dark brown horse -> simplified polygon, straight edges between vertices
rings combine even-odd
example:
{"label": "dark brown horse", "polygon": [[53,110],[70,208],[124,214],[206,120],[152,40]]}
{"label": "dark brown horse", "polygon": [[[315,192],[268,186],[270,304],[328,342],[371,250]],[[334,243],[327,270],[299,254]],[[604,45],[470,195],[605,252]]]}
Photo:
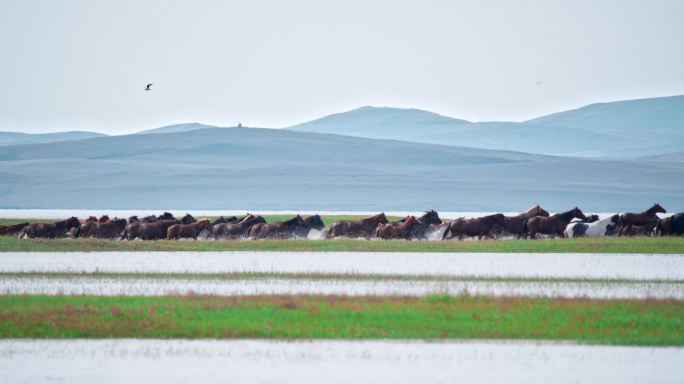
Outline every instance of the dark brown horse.
{"label": "dark brown horse", "polygon": [[83,223],[80,228],[80,237],[92,237],[104,239],[114,239],[119,238],[127,223],[126,219],[115,218],[104,222],[93,222],[91,221]]}
{"label": "dark brown horse", "polygon": [[212,230],[212,226],[210,220],[204,220],[193,223],[187,224],[175,224],[171,226],[167,229],[167,234],[166,236],[167,240],[170,240],[182,238],[192,238],[196,240],[199,235],[203,230],[210,231]]}
{"label": "dark brown horse", "polygon": [[239,221],[237,217],[233,216],[226,217],[222,216],[218,217],[218,218],[211,222],[212,226],[214,225],[226,223],[236,223]]}
{"label": "dark brown horse", "polygon": [[564,238],[564,232],[567,226],[573,218],[576,218],[586,220],[586,217],[579,208],[576,207],[571,210],[546,217],[539,216],[528,219],[525,224],[525,231],[526,237],[535,239],[537,233],[548,234],[554,234]]}
{"label": "dark brown horse", "polygon": [[300,227],[295,230],[295,237],[300,238],[307,238],[311,230],[322,230],[325,228],[325,224],[322,219],[318,214],[313,214],[315,215],[308,216],[304,218],[304,226]]}
{"label": "dark brown horse", "polygon": [[620,216],[618,235],[620,236],[625,235],[629,235],[632,231],[633,226],[645,227],[647,233],[654,230],[660,220],[657,215],[657,213],[666,213],[665,209],[656,202],[652,207],[645,211],[638,213],[625,213]]}
{"label": "dark brown horse", "polygon": [[[537,204],[526,211],[514,216],[505,216],[503,226],[495,226],[492,232],[503,232],[500,235],[513,235],[519,238],[523,235],[525,222],[530,218],[539,216],[548,217],[549,215],[548,211],[544,210],[541,206]],[[500,228],[500,231],[496,230]]]}
{"label": "dark brown horse", "polygon": [[413,216],[409,216],[401,222],[395,223],[379,224],[376,230],[376,236],[383,239],[401,239],[410,240],[413,230],[416,225],[420,224],[418,220]]}
{"label": "dark brown horse", "polygon": [[186,214],[180,221],[181,224],[189,224],[197,222],[197,220],[191,215],[187,213]]}
{"label": "dark brown horse", "polygon": [[291,219],[284,221],[272,223],[260,223],[252,226],[249,232],[249,237],[253,239],[290,239],[295,237],[295,233],[299,230],[304,229],[306,225],[303,219],[299,214]]}
{"label": "dark brown horse", "polygon": [[684,213],[677,213],[673,215],[660,220],[656,228],[657,234],[661,236],[680,236],[684,235]]}
{"label": "dark brown horse", "polygon": [[125,239],[132,240],[138,238],[142,240],[152,240],[165,239],[166,237],[168,228],[173,225],[180,222],[176,220],[159,220],[152,222],[136,222],[126,225],[124,232],[121,235],[121,239]]}
{"label": "dark brown horse", "polygon": [[248,214],[236,223],[221,223],[213,226],[212,231],[214,238],[219,239],[237,239],[246,236],[253,225],[261,223],[267,223],[263,217],[256,215]]}
{"label": "dark brown horse", "polygon": [[63,237],[73,228],[80,228],[80,222],[75,216],[68,219],[51,223],[35,223],[25,226],[20,234],[20,237],[35,238],[39,237],[46,238],[58,238]]}
{"label": "dark brown horse", "polygon": [[469,219],[461,218],[456,219],[449,223],[442,237],[443,240],[452,238],[457,236],[460,241],[465,237],[473,237],[477,236],[478,240],[489,235],[492,229],[495,225],[504,226],[505,220],[505,216],[502,214],[495,214],[482,217]]}
{"label": "dark brown horse", "polygon": [[5,225],[0,224],[0,236],[16,236],[22,231],[24,227],[28,226],[29,224],[30,223],[26,222],[24,223]]}
{"label": "dark brown horse", "polygon": [[99,222],[101,223],[106,222],[110,220],[110,217],[107,215],[103,215],[98,219],[98,223]]}
{"label": "dark brown horse", "polygon": [[[429,231],[430,232],[438,229],[443,222],[436,211],[431,210],[426,212],[421,216],[416,218],[417,222],[414,226],[410,237],[417,239],[426,239]],[[401,223],[408,219],[408,215],[406,218],[401,219],[398,223]]]}
{"label": "dark brown horse", "polygon": [[370,237],[375,234],[375,230],[379,224],[385,224],[389,223],[384,213],[381,213],[373,216],[358,220],[342,220],[333,222],[327,236],[329,238],[342,236],[351,237]]}

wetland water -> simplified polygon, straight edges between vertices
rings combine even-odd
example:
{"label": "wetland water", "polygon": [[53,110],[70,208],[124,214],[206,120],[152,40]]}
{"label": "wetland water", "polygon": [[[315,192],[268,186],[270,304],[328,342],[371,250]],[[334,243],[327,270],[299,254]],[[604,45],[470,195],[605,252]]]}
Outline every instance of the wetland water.
{"label": "wetland water", "polygon": [[684,356],[684,348],[592,346],[547,342],[464,341],[460,342],[385,341],[308,341],[226,340],[124,340],[0,340],[0,382],[9,383],[27,382],[118,383],[162,382],[167,383],[196,382],[208,383],[223,382],[336,383],[366,383],[389,382],[397,383],[456,382],[556,383],[593,382],[610,383],[681,383],[684,379],[681,367]]}
{"label": "wetland water", "polygon": [[480,281],[399,280],[386,279],[364,280],[322,279],[284,279],[272,278],[238,279],[129,278],[75,276],[71,277],[33,277],[0,277],[0,294],[65,295],[132,296],[153,296],[194,294],[227,296],[240,295],[271,295],[294,294],[366,296],[370,295],[387,296],[421,296],[433,294],[462,294],[494,296],[516,296],[566,298],[586,297],[596,299],[684,299],[684,283],[612,282],[504,282]]}
{"label": "wetland water", "polygon": [[610,254],[567,254],[457,253],[310,252],[74,252],[64,253],[42,252],[0,252],[0,272],[80,272],[206,273],[255,272],[358,274],[391,275],[438,275],[480,277],[605,279],[652,280],[684,280],[684,255]]}

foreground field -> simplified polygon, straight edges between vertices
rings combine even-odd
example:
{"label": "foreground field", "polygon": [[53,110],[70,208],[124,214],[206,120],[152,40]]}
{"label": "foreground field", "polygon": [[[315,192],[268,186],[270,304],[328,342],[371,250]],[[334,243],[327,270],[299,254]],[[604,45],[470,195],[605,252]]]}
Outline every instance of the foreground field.
{"label": "foreground field", "polygon": [[638,237],[632,238],[618,237],[533,240],[446,241],[430,241],[376,240],[372,241],[354,240],[271,240],[245,241],[170,241],[166,240],[152,241],[122,241],[91,239],[19,239],[11,237],[0,237],[0,252],[84,252],[107,251],[297,251],[342,252],[485,252],[508,253],[633,253],[678,254],[684,253],[684,237]]}
{"label": "foreground field", "polygon": [[199,296],[158,297],[21,296],[0,296],[0,338],[220,338],[349,339],[506,339],[571,340],[595,344],[626,345],[684,345],[684,305],[682,301],[554,299],[430,296],[422,298],[317,296],[221,297]]}

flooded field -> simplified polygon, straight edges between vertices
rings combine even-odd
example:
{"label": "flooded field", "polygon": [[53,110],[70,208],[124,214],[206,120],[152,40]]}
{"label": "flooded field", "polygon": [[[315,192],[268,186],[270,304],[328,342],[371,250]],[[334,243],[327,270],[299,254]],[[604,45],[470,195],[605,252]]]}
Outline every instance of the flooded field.
{"label": "flooded field", "polygon": [[684,348],[612,347],[578,345],[559,343],[467,341],[459,342],[383,341],[301,341],[293,342],[245,340],[241,341],[137,340],[2,340],[0,344],[0,382],[8,383],[25,382],[116,383],[160,382],[167,383],[196,382],[248,382],[310,383],[333,382],[376,383],[380,381],[397,383],[456,382],[559,383],[594,382],[609,383],[680,383],[684,378],[680,367],[684,357]]}
{"label": "flooded field", "polygon": [[60,277],[4,277],[0,279],[0,294],[65,295],[132,296],[185,295],[189,294],[229,296],[238,295],[273,295],[292,294],[370,296],[421,296],[439,294],[461,295],[512,296],[567,298],[584,297],[598,299],[644,299],[648,298],[665,299],[684,299],[684,283],[564,282],[560,281],[542,282],[529,282],[402,280],[382,279],[372,280],[316,279],[274,279],[270,278],[230,280],[222,279],[144,278],[112,278],[75,276],[66,278]]}
{"label": "flooded field", "polygon": [[649,280],[684,280],[684,255],[610,254],[537,254],[457,253],[399,253],[345,252],[324,253],[306,252],[146,252],[39,253],[8,253],[0,253],[0,272],[113,272],[210,273],[253,272],[364,274],[391,275],[439,275],[479,277],[608,279]]}

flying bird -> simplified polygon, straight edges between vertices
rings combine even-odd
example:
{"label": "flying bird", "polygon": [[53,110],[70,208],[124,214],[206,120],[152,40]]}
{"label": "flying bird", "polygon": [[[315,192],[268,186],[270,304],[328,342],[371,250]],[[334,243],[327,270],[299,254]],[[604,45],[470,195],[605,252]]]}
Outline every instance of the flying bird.
{"label": "flying bird", "polygon": [[538,86],[540,86],[543,82],[544,81],[539,81],[535,84]]}
{"label": "flying bird", "polygon": [[146,91],[150,91],[151,89],[151,85],[152,87],[153,83],[150,83],[146,85],[145,90]]}

